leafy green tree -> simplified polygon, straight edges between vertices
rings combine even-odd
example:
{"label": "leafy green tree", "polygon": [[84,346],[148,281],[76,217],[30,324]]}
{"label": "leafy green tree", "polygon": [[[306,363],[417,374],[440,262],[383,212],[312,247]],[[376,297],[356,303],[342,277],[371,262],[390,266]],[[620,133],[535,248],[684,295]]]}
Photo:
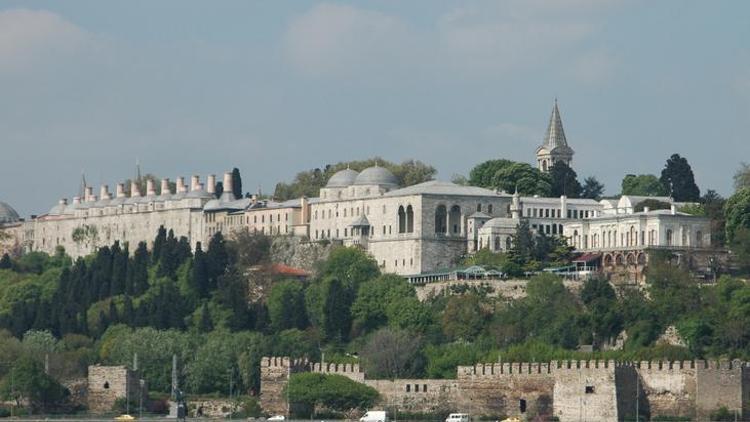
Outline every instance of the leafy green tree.
{"label": "leafy green tree", "polygon": [[750,163],[742,162],[739,169],[738,169],[733,177],[734,187],[736,191],[738,191],[744,188],[750,188]]}
{"label": "leafy green tree", "polygon": [[237,199],[241,199],[243,196],[243,192],[242,181],[239,169],[235,167],[232,171],[232,192],[236,200]]}
{"label": "leafy green tree", "polygon": [[28,356],[23,356],[13,363],[13,367],[0,386],[0,392],[4,398],[14,400],[18,403],[23,399],[28,400],[33,411],[42,411],[47,412],[62,404],[69,395],[69,391],[54,379],[45,373],[41,362]]}
{"label": "leafy green tree", "polygon": [[683,202],[697,202],[700,198],[700,191],[695,182],[694,175],[690,165],[686,159],[678,154],[673,154],[667,161],[665,167],[662,171],[660,181],[665,188],[676,201]]}
{"label": "leafy green tree", "polygon": [[448,300],[442,318],[442,325],[443,331],[448,338],[456,340],[472,341],[480,334],[489,318],[489,310],[483,309],[483,305],[479,296],[475,294],[467,294],[469,295],[451,296]]}
{"label": "leafy green tree", "polygon": [[422,339],[407,331],[384,328],[374,332],[361,351],[361,356],[365,369],[369,376],[376,378],[386,378],[390,379],[418,377],[422,375],[424,360],[421,351]]}
{"label": "leafy green tree", "polygon": [[527,163],[513,163],[498,170],[495,174],[492,182],[495,188],[501,189],[507,192],[515,192],[516,190],[521,194],[546,196],[550,196],[552,187],[551,177],[548,173],[544,173]]}
{"label": "leafy green tree", "polygon": [[352,248],[338,248],[333,250],[328,258],[323,265],[321,273],[323,277],[329,276],[337,279],[344,283],[345,286],[355,292],[359,285],[380,275],[380,271],[377,262],[370,255],[358,248],[350,247]]}
{"label": "leafy green tree", "polygon": [[595,343],[600,344],[604,341],[617,336],[622,329],[623,323],[622,318],[617,305],[617,298],[614,290],[607,280],[603,278],[595,277],[585,281],[584,286],[581,292],[581,298],[587,309]]}
{"label": "leafy green tree", "polygon": [[635,205],[634,210],[636,212],[640,212],[644,211],[647,206],[651,211],[658,210],[669,209],[671,208],[671,204],[667,202],[661,201],[654,199],[645,199]]}
{"label": "leafy green tree", "polygon": [[605,188],[603,184],[598,181],[594,176],[589,176],[584,179],[584,182],[581,188],[581,192],[580,197],[582,198],[598,200],[602,197]]}
{"label": "leafy green tree", "polygon": [[416,332],[426,332],[429,326],[432,322],[432,317],[427,307],[415,296],[406,296],[404,297],[399,297],[389,303],[386,308],[386,312],[389,326],[398,329],[407,329]]}
{"label": "leafy green tree", "polygon": [[571,198],[576,198],[580,197],[582,187],[578,181],[576,172],[563,161],[558,161],[549,169],[549,173],[551,184],[550,195],[556,197],[564,195]]}
{"label": "leafy green tree", "polygon": [[230,252],[237,266],[241,268],[245,268],[257,265],[266,264],[270,262],[271,238],[265,234],[259,233],[251,233],[248,229],[233,232],[232,236],[227,242],[227,248]]}
{"label": "leafy green tree", "polygon": [[300,373],[291,375],[288,386],[288,395],[290,402],[303,406],[311,412],[319,406],[336,411],[348,411],[354,409],[368,409],[375,403],[379,396],[377,391],[373,388],[349,379],[341,375],[333,374],[328,375],[316,373]]}
{"label": "leafy green tree", "polygon": [[305,312],[304,290],[299,281],[290,280],[275,284],[272,288],[268,298],[268,307],[271,326],[274,331],[282,331],[288,329],[295,328],[304,329],[307,323]]}
{"label": "leafy green tree", "polygon": [[622,190],[622,195],[645,196],[666,196],[669,192],[656,176],[649,174],[636,175],[632,174],[628,174],[623,178],[621,186]]}
{"label": "leafy green tree", "polygon": [[516,229],[516,232],[512,239],[512,246],[509,254],[509,258],[518,265],[522,265],[528,262],[533,257],[535,245],[533,236],[528,221],[524,219],[520,221],[520,222]]}
{"label": "leafy green tree", "polygon": [[398,299],[408,297],[416,297],[416,293],[414,287],[401,277],[396,275],[388,274],[366,282],[361,285],[357,293],[357,296],[352,306],[352,315],[356,331],[362,332],[366,332],[374,330],[388,323],[388,314],[387,310],[389,305]]}
{"label": "leafy green tree", "polygon": [[473,186],[477,186],[489,188],[496,187],[492,184],[494,183],[495,174],[500,170],[514,164],[514,162],[506,159],[497,159],[495,160],[489,160],[477,165],[470,171],[469,175],[468,184]]}
{"label": "leafy green tree", "polygon": [[739,189],[726,202],[724,208],[726,232],[726,239],[730,244],[734,241],[736,233],[742,228],[750,228],[750,187]]}
{"label": "leafy green tree", "polygon": [[725,219],[724,208],[726,200],[714,190],[708,189],[701,199],[701,204],[705,212],[705,216],[711,220],[711,244],[720,247],[725,244]]}

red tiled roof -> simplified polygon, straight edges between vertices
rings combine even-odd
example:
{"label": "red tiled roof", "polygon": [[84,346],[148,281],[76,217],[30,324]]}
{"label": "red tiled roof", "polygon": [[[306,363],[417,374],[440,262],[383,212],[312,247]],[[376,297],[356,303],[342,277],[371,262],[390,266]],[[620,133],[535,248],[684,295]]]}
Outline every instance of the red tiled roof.
{"label": "red tiled roof", "polygon": [[310,276],[310,272],[297,268],[282,264],[272,264],[270,268],[272,273],[277,274],[289,276],[302,277],[306,277]]}
{"label": "red tiled roof", "polygon": [[580,256],[577,258],[573,259],[573,262],[589,262],[594,261],[600,258],[602,254],[596,253],[584,253],[584,254]]}

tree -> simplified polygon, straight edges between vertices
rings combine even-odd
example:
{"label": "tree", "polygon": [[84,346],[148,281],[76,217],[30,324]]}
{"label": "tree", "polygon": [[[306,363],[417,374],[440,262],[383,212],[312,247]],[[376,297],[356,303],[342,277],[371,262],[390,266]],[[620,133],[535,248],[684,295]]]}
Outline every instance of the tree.
{"label": "tree", "polygon": [[215,196],[216,198],[220,198],[223,193],[224,189],[223,182],[221,181],[217,181],[215,184]]}
{"label": "tree", "polygon": [[370,377],[391,379],[416,377],[420,376],[423,368],[423,358],[421,354],[421,338],[403,330],[393,330],[389,328],[384,328],[375,332],[361,351],[361,357],[367,373]]}
{"label": "tree", "polygon": [[742,162],[739,169],[738,169],[733,177],[734,187],[736,191],[738,191],[744,188],[750,187],[750,163]]}
{"label": "tree", "polygon": [[648,208],[652,211],[656,210],[671,209],[672,204],[668,202],[661,201],[654,199],[646,199],[634,205],[634,212],[641,212]]}
{"label": "tree", "polygon": [[594,176],[589,176],[584,179],[583,185],[581,189],[581,198],[600,200],[604,192],[604,185],[597,180]]}
{"label": "tree", "polygon": [[720,247],[725,244],[725,219],[724,208],[726,200],[714,190],[708,189],[701,199],[701,203],[705,211],[705,216],[711,220],[711,241],[712,245]]}
{"label": "tree", "polygon": [[0,269],[11,269],[13,265],[9,255],[5,252],[2,257],[1,259],[0,257]]}
{"label": "tree", "polygon": [[208,259],[202,249],[200,242],[198,242],[196,246],[193,262],[191,278],[192,289],[199,298],[203,298],[207,297],[211,290],[209,275]]}
{"label": "tree", "polygon": [[580,196],[582,188],[578,181],[576,172],[563,161],[558,161],[550,168],[549,172],[551,183],[551,187],[550,192],[551,196],[558,197],[564,195],[571,198],[577,198]]}
{"label": "tree", "polygon": [[270,262],[271,238],[261,233],[251,233],[248,229],[243,230],[235,231],[227,242],[227,247],[232,253],[235,259],[237,265],[241,268],[245,268]]}
{"label": "tree", "polygon": [[350,296],[341,281],[334,277],[329,277],[323,281],[322,292],[322,319],[321,330],[324,338],[330,341],[347,341],[351,322],[350,310],[351,302]]}
{"label": "tree", "polygon": [[236,200],[237,199],[241,199],[243,196],[243,192],[242,181],[239,169],[235,167],[232,171],[232,192]]}
{"label": "tree", "polygon": [[217,231],[211,238],[209,242],[209,246],[206,255],[207,266],[208,270],[209,290],[212,290],[216,288],[218,284],[218,278],[227,271],[230,264],[230,257],[226,245],[226,243],[221,231]]}
{"label": "tree", "polygon": [[508,256],[511,260],[519,265],[523,265],[529,261],[532,258],[534,250],[534,240],[528,220],[523,219],[516,228],[516,232],[512,239],[512,246]]}
{"label": "tree", "polygon": [[311,416],[317,406],[321,406],[336,411],[348,411],[354,409],[366,409],[371,407],[379,397],[378,392],[373,388],[337,374],[303,373],[297,373],[290,376],[287,392],[290,402],[304,407],[309,410],[310,414],[305,416]]}
{"label": "tree", "polygon": [[522,163],[501,159],[499,160],[490,160],[474,167],[471,171],[468,183],[474,186],[478,186],[493,189],[501,189],[507,192],[513,192],[517,191],[522,194],[548,196],[551,187],[549,175],[541,172],[527,163]]}
{"label": "tree", "polygon": [[297,281],[290,280],[275,284],[272,288],[268,298],[268,305],[269,315],[271,322],[271,327],[277,332],[293,328],[304,329],[307,321],[305,313],[304,292],[302,285]]}
{"label": "tree", "polygon": [[33,411],[48,411],[61,404],[69,394],[68,390],[44,372],[44,368],[40,361],[36,360],[29,356],[23,356],[15,361],[9,375],[5,377],[0,387],[0,391],[5,398],[14,400],[19,404],[21,399],[27,399]]}
{"label": "tree", "polygon": [[333,250],[324,264],[320,274],[324,277],[329,276],[335,278],[343,282],[346,287],[352,289],[353,294],[361,283],[374,278],[381,274],[377,262],[370,255],[358,248],[351,247],[349,248],[338,248]]}
{"label": "tree", "polygon": [[629,174],[623,178],[621,186],[622,190],[622,195],[645,196],[665,196],[669,192],[659,180],[656,176],[648,174],[637,175]]}
{"label": "tree", "polygon": [[730,244],[734,241],[737,231],[741,228],[750,228],[750,186],[739,190],[728,199],[724,207],[724,212],[726,220],[725,224],[726,228],[726,239]]}
{"label": "tree", "polygon": [[148,270],[149,254],[145,242],[139,242],[138,246],[134,254],[132,262],[128,267],[128,288],[126,289],[127,293],[135,297],[139,296],[148,289]]}
{"label": "tree", "polygon": [[700,198],[700,191],[695,181],[693,172],[687,160],[678,154],[673,154],[667,161],[665,167],[662,171],[660,181],[664,187],[677,202],[697,202]]}
{"label": "tree", "polygon": [[473,294],[450,296],[443,312],[442,323],[443,332],[450,338],[456,340],[473,341],[483,329],[485,324],[490,314],[482,308],[482,304],[478,295]]}
{"label": "tree", "polygon": [[368,332],[376,329],[388,323],[388,306],[399,298],[416,297],[416,292],[413,286],[401,277],[396,275],[388,274],[366,282],[361,285],[359,289],[351,310],[354,321],[355,331]]}

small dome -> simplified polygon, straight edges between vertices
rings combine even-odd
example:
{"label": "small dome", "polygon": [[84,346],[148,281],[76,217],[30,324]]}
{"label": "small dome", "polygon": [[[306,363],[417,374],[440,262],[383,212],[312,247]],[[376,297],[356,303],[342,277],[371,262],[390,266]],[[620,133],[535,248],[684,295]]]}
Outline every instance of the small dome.
{"label": "small dome", "polygon": [[326,187],[347,187],[353,184],[357,178],[359,174],[358,172],[347,168],[348,169],[341,170],[335,173],[327,182]]}
{"label": "small dome", "polygon": [[398,186],[398,179],[387,169],[383,167],[375,166],[364,169],[357,177],[354,183],[356,185],[375,185]]}
{"label": "small dome", "polygon": [[11,206],[4,202],[0,201],[0,224],[16,222],[20,220],[19,216],[15,210]]}

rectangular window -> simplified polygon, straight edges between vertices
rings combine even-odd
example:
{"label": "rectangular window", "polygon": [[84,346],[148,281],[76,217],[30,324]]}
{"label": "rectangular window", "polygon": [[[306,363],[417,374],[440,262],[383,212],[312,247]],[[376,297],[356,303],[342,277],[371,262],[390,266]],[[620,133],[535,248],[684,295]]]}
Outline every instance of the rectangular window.
{"label": "rectangular window", "polygon": [[424,384],[423,387],[423,392],[427,392],[427,384]]}
{"label": "rectangular window", "polygon": [[410,392],[411,388],[411,385],[410,384],[406,384],[406,392]]}
{"label": "rectangular window", "polygon": [[585,394],[594,394],[595,391],[594,386],[586,386],[585,389]]}
{"label": "rectangular window", "polygon": [[419,384],[415,384],[414,386],[415,388],[414,390],[415,392],[419,392]]}

